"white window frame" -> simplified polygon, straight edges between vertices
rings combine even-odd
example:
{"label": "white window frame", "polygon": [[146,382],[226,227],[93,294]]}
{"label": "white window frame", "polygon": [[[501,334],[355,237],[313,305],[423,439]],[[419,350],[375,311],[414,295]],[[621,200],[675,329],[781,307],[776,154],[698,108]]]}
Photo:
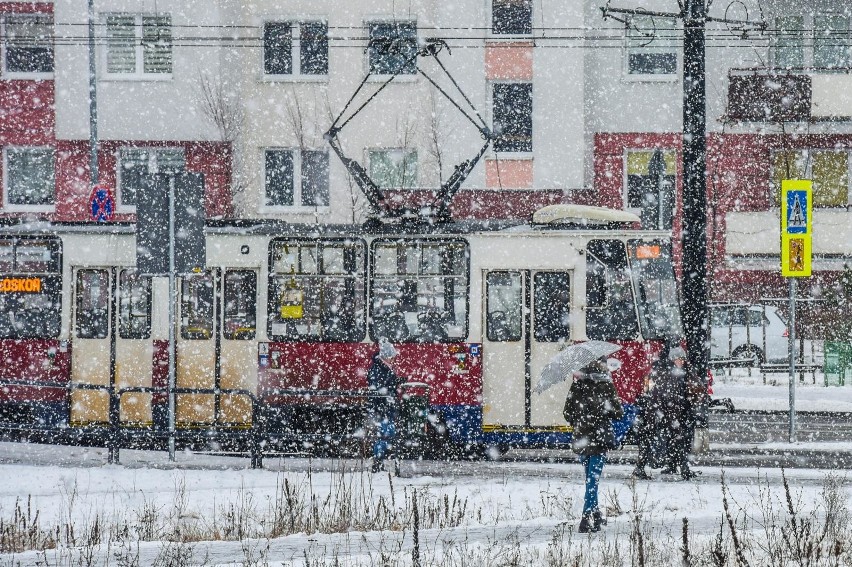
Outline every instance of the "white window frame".
{"label": "white window frame", "polygon": [[122,177],[124,169],[122,163],[122,152],[127,150],[156,152],[163,151],[180,151],[184,159],[184,171],[186,171],[186,149],[182,146],[122,146],[116,150],[114,154],[116,171],[115,177],[116,181],[115,197],[116,201],[116,211],[120,213],[136,213],[136,205],[124,204],[122,197],[123,182]]}
{"label": "white window frame", "polygon": [[[777,28],[777,19],[784,16],[799,17],[803,18],[802,29],[802,44],[803,58],[802,69],[817,69],[824,72],[843,72],[852,69],[852,15],[835,10],[828,10],[817,13],[806,12],[787,14],[775,14],[772,18],[772,27]],[[847,18],[846,40],[850,43],[847,49],[847,59],[846,66],[832,67],[815,67],[815,50],[816,18],[822,16],[839,16]],[[779,67],[777,59],[777,37],[773,34],[770,38],[768,60],[772,68],[785,69],[787,67]]]}
{"label": "white window frame", "polygon": [[[623,80],[627,82],[677,82],[680,78],[680,73],[683,64],[682,61],[681,50],[676,45],[666,46],[654,43],[661,41],[658,39],[654,39],[646,46],[637,46],[631,45],[631,27],[625,27],[624,44],[624,50],[622,74]],[[674,73],[630,73],[630,55],[634,53],[674,53],[676,66]],[[655,18],[654,22],[666,20],[669,18]]]}
{"label": "white window frame", "polygon": [[[289,147],[271,146],[262,148],[261,153],[261,165],[262,197],[259,209],[261,213],[326,213],[330,212],[331,198],[331,174],[329,161],[329,172],[328,188],[329,205],[302,205],[302,151],[323,151],[328,154],[324,148],[311,148]],[[293,156],[293,199],[294,205],[266,205],[267,192],[266,181],[266,153],[270,151],[289,151]]]}
{"label": "white window frame", "polygon": [[[413,185],[409,187],[393,187],[381,188],[384,190],[393,190],[408,191],[420,188],[420,158],[418,148],[413,146],[405,147],[396,146],[394,147],[372,147],[366,149],[367,172],[372,177],[373,166],[372,159],[372,154],[375,152],[398,153],[402,154],[404,160],[406,154],[413,153],[415,158],[416,174],[416,178]],[[374,179],[377,185],[381,187],[379,183]]]}
{"label": "white window frame", "polygon": [[2,67],[0,70],[0,76],[5,79],[48,79],[54,76],[56,62],[55,57],[55,32],[51,39],[51,44],[54,54],[54,71],[46,72],[29,72],[9,71],[7,68],[7,23],[9,18],[33,19],[42,18],[50,18],[52,22],[55,22],[52,14],[42,13],[8,13],[0,17],[0,25],[2,25],[2,41],[0,41],[0,64]]}
{"label": "white window frame", "polygon": [[[32,146],[10,145],[3,147],[2,151],[3,169],[3,201],[2,203],[4,212],[55,212],[56,208],[56,148],[51,146]],[[49,150],[53,152],[54,158],[54,185],[53,204],[49,205],[22,205],[9,202],[9,183],[8,150]]]}
{"label": "white window frame", "polygon": [[328,60],[325,74],[301,74],[301,24],[306,23],[321,23],[326,25],[326,32],[328,38],[328,18],[324,16],[310,15],[296,16],[290,15],[277,17],[273,16],[265,17],[259,24],[261,31],[261,40],[263,44],[266,23],[286,23],[291,25],[291,58],[292,72],[288,74],[266,74],[265,69],[265,45],[260,48],[259,66],[261,81],[266,82],[302,82],[327,83],[329,79],[331,60],[331,45],[329,45]]}
{"label": "white window frame", "polygon": [[[416,33],[415,39],[419,45],[420,33],[419,35],[418,21],[415,15],[413,14],[403,19],[385,15],[369,16],[365,17],[363,24],[364,33],[368,43],[370,38],[370,28],[371,24],[396,23],[409,23],[414,24]],[[394,83],[415,83],[419,81],[419,73],[416,72],[411,74],[398,74],[394,79]],[[386,74],[382,75],[374,74],[369,74],[367,82],[383,82],[388,80],[392,75]],[[365,73],[370,72],[370,58],[369,49],[365,49],[364,54],[364,65]],[[419,55],[415,62],[419,63]]]}
{"label": "white window frame", "polygon": [[[143,33],[142,17],[147,16],[168,16],[170,20],[169,26],[173,32],[174,24],[171,12],[106,12],[101,14],[101,22],[104,32],[103,46],[101,50],[100,76],[101,80],[120,81],[171,81],[174,73],[175,59],[175,51],[174,38],[172,34],[172,43],[170,53],[172,68],[172,73],[144,73],[144,49],[142,45]],[[134,23],[135,73],[108,73],[108,62],[110,37],[107,32],[107,20],[109,16],[134,16]]]}
{"label": "white window frame", "polygon": [[488,35],[489,39],[496,39],[517,40],[519,39],[528,40],[532,38],[534,34],[535,22],[535,2],[531,0],[531,17],[530,15],[531,32],[527,34],[494,33],[493,28],[493,10],[494,0],[486,0],[485,4]]}

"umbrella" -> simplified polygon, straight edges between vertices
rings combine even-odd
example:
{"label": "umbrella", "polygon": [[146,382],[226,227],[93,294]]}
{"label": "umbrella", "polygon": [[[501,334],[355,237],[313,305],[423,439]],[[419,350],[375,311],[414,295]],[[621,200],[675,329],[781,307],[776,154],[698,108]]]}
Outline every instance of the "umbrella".
{"label": "umbrella", "polygon": [[573,344],[564,349],[551,359],[542,371],[539,382],[535,389],[536,393],[540,393],[554,385],[563,382],[574,372],[580,370],[596,360],[606,357],[620,350],[621,346],[605,341],[591,340],[586,342]]}

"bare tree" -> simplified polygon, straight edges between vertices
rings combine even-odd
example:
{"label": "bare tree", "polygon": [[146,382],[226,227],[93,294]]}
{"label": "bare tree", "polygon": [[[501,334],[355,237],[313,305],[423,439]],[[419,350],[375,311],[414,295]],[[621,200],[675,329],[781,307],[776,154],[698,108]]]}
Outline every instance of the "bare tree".
{"label": "bare tree", "polygon": [[237,216],[241,216],[242,209],[241,199],[249,184],[244,175],[245,171],[243,156],[242,137],[245,121],[245,113],[238,94],[220,75],[214,76],[205,72],[200,72],[197,81],[198,96],[203,114],[215,127],[221,140],[230,144],[232,156],[232,171],[230,187],[233,205]]}

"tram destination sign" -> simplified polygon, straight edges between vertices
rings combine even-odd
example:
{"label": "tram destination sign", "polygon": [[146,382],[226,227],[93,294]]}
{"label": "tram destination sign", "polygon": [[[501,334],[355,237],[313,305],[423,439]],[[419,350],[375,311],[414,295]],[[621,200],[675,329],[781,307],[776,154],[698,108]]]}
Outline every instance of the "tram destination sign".
{"label": "tram destination sign", "polygon": [[[204,234],[204,177],[198,173],[182,173],[175,175],[151,175],[146,177],[137,198],[137,267],[144,275],[165,276],[169,275],[170,205],[173,205],[174,231],[174,258],[175,274],[186,274],[205,269],[206,248]],[[170,204],[170,194],[174,194],[174,202]]]}

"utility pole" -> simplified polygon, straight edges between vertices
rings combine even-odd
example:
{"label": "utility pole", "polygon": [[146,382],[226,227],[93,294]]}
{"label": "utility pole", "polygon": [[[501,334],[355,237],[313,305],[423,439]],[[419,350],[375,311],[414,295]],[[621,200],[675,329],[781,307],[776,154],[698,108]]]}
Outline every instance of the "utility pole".
{"label": "utility pole", "polygon": [[89,95],[90,127],[90,184],[93,189],[97,185],[99,180],[98,165],[98,134],[97,95],[96,58],[95,35],[95,15],[94,0],[88,0],[88,44],[89,66]]}
{"label": "utility pole", "polygon": [[707,22],[712,21],[764,29],[765,23],[710,17],[707,12],[706,0],[677,0],[679,12],[659,12],[642,8],[630,9],[606,7],[600,8],[604,19],[611,18],[631,27],[630,16],[646,16],[682,20],[684,27],[683,50],[683,111],[682,154],[684,178],[683,183],[683,220],[681,236],[683,255],[683,315],[689,362],[699,377],[704,378],[708,372],[709,347],[707,260],[706,111],[706,71],[705,30]]}

